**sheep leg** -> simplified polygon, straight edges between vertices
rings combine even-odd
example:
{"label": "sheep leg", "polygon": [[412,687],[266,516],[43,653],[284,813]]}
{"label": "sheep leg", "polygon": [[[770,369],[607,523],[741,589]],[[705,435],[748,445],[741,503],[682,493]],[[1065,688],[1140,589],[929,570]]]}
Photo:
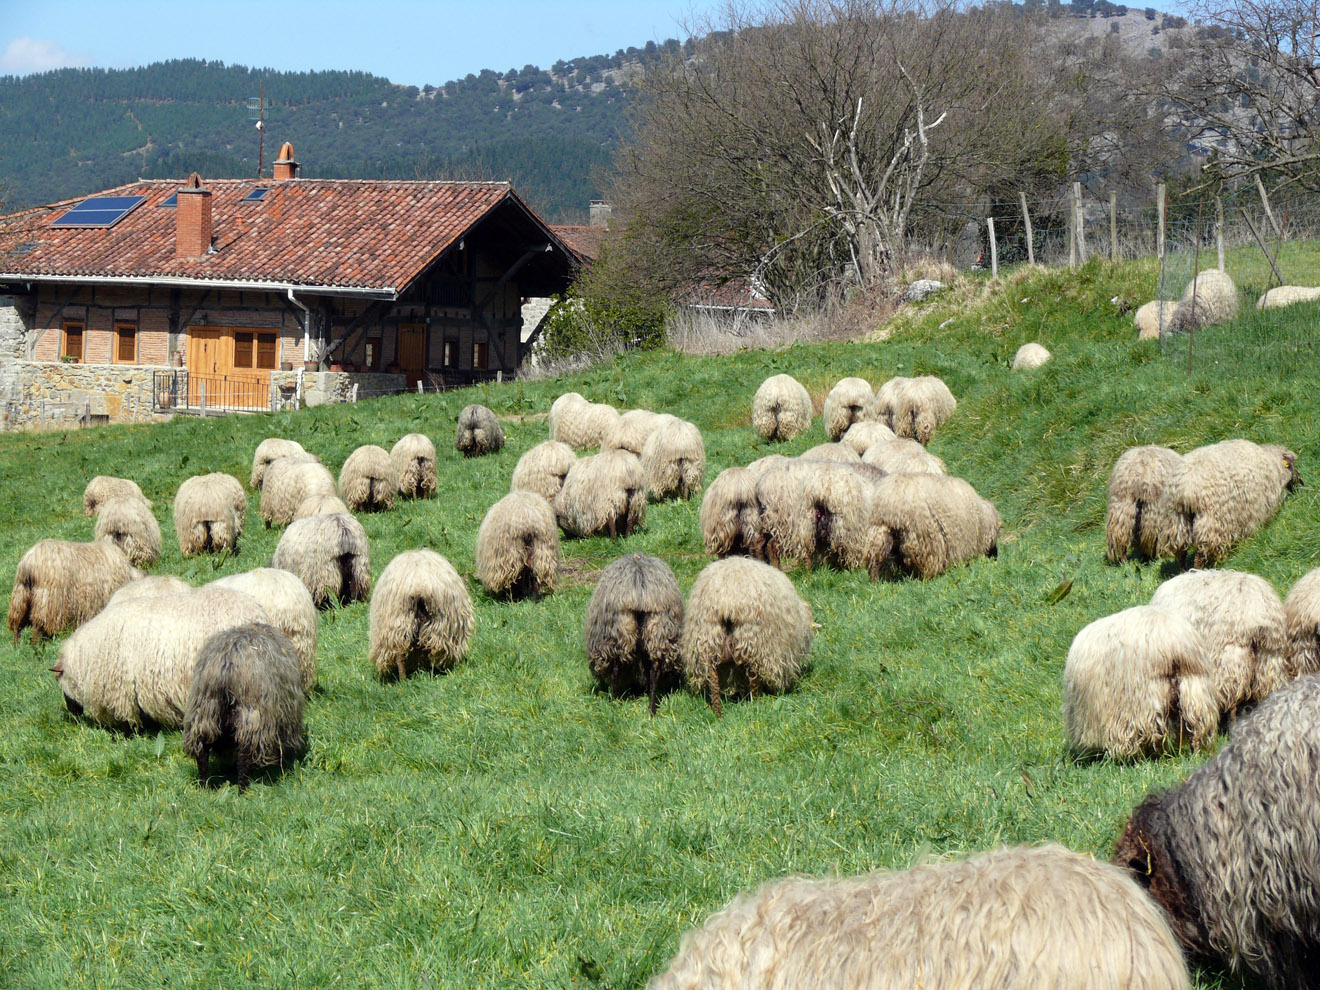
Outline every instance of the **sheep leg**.
{"label": "sheep leg", "polygon": [[203,746],[199,752],[196,759],[198,770],[199,784],[205,786],[210,777],[209,768],[210,760],[209,747]]}
{"label": "sheep leg", "polygon": [[749,697],[754,700],[760,691],[759,677],[755,669],[748,667]]}
{"label": "sheep leg", "polygon": [[401,682],[406,679],[406,663],[404,655],[400,655],[396,661],[396,667],[398,678]]}
{"label": "sheep leg", "polygon": [[1198,547],[1192,566],[1199,569],[1206,567],[1207,556],[1206,552],[1203,548]]}
{"label": "sheep leg", "polygon": [[39,645],[41,640],[41,633],[37,625],[32,625],[31,642],[34,647]]}
{"label": "sheep leg", "polygon": [[250,757],[245,748],[240,746],[236,755],[237,781],[241,793],[247,789],[249,782]]}
{"label": "sheep leg", "polygon": [[710,692],[710,704],[718,718],[722,718],[722,707],[718,671],[718,665],[712,665],[708,677],[708,681]]}
{"label": "sheep leg", "polygon": [[649,710],[651,717],[656,714],[658,703],[658,687],[660,671],[660,665],[657,663],[652,663],[649,668],[648,675],[648,686]]}
{"label": "sheep leg", "polygon": [[616,518],[612,515],[608,521],[608,531],[611,538],[617,538]]}

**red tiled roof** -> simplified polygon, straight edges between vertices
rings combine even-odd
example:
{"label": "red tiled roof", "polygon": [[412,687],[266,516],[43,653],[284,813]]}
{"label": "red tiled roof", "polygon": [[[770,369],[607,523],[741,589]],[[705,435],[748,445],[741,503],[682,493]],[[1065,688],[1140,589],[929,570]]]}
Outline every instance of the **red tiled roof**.
{"label": "red tiled roof", "polygon": [[[83,198],[0,217],[0,276],[187,279],[202,282],[251,282],[400,291],[476,223],[509,197],[533,215],[506,182],[461,182],[300,179],[285,180],[213,179],[202,182],[212,193],[213,253],[192,260],[175,257],[176,210],[159,206],[182,185],[176,180],[139,181],[99,193],[106,196],[145,196],[147,200],[111,228],[53,228],[48,225]],[[241,202],[251,189],[267,186],[271,191],[259,202]]]}
{"label": "red tiled roof", "polygon": [[599,256],[601,245],[608,229],[601,225],[552,225],[551,230],[581,259],[592,262]]}
{"label": "red tiled roof", "polygon": [[746,279],[734,279],[721,285],[702,284],[687,295],[686,305],[701,308],[774,312],[774,306],[769,300],[754,290]]}

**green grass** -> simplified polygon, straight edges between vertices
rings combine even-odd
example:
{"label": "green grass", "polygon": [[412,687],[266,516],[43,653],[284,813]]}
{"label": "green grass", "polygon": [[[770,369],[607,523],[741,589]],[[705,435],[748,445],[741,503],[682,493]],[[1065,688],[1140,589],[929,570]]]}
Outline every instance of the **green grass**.
{"label": "green grass", "polygon": [[[157,570],[198,582],[266,563],[279,533],[262,529],[254,497],[240,554],[231,559],[180,559],[172,534],[171,497],[185,476],[220,469],[246,480],[254,447],[265,435],[295,437],[336,470],[353,447],[425,431],[441,449],[442,497],[364,519],[376,575],[398,551],[428,545],[469,574],[476,531],[486,508],[505,492],[516,457],[546,435],[543,418],[512,421],[500,455],[465,461],[452,450],[453,423],[462,404],[481,400],[503,415],[530,417],[568,388],[616,405],[674,411],[705,431],[709,474],[767,453],[748,426],[751,393],[768,373],[792,372],[819,397],[843,375],[940,374],[959,398],[959,409],[930,447],[999,506],[1008,530],[997,561],[981,560],[932,581],[870,584],[862,573],[792,572],[819,623],[810,672],[791,695],[729,705],[718,722],[697,696],[668,695],[652,719],[642,698],[616,703],[594,689],[580,644],[591,575],[619,554],[641,549],[669,559],[686,591],[703,565],[696,503],[652,505],[645,529],[624,540],[565,541],[568,585],[543,602],[494,602],[472,585],[478,616],[469,659],[448,675],[381,684],[367,660],[367,605],[323,614],[319,687],[307,706],[310,753],[281,778],[236,788],[200,789],[175,732],[126,738],[69,718],[49,672],[59,645],[0,647],[0,984],[18,986],[640,986],[673,955],[679,935],[739,891],[785,873],[852,873],[1000,843],[1055,841],[1105,857],[1129,811],[1148,789],[1174,783],[1205,758],[1187,753],[1127,764],[1073,760],[1062,743],[1060,677],[1069,641],[1086,622],[1147,599],[1161,580],[1161,566],[1103,563],[1104,482],[1115,457],[1130,444],[1161,442],[1182,449],[1235,436],[1291,445],[1309,481],[1319,460],[1313,306],[1271,316],[1269,340],[1292,344],[1289,374],[1257,364],[1239,336],[1258,319],[1200,334],[1190,376],[1183,355],[1141,343],[1111,297],[1140,302],[1153,296],[1150,266],[1090,264],[1076,273],[1052,272],[927,303],[889,340],[695,359],[664,352],[636,353],[570,378],[279,414],[0,438],[0,573],[11,575],[21,553],[39,537],[91,538],[80,492],[94,473],[132,476],[155,501],[167,548]],[[1309,487],[1226,563],[1267,577],[1280,592],[1320,561],[1320,510]],[[1034,374],[1008,370],[1015,348],[1036,338],[1056,357]],[[820,420],[783,450],[793,454],[824,440]],[[1051,606],[1051,591],[1068,578],[1072,592]]]}

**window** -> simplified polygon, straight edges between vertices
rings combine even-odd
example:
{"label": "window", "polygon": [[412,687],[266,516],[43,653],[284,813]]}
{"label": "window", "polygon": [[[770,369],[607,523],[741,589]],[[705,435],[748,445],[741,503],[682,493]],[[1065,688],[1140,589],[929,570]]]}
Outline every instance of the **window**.
{"label": "window", "polygon": [[273,370],[277,367],[278,335],[274,332],[267,333],[248,331],[239,331],[234,333],[234,368],[239,369],[260,369]]}
{"label": "window", "polygon": [[473,369],[486,369],[488,366],[488,342],[483,341],[473,343]]}
{"label": "window", "polygon": [[61,359],[74,363],[82,363],[84,359],[84,324],[80,322],[68,322],[63,325]]}
{"label": "window", "polygon": [[382,344],[382,339],[379,337],[370,337],[365,341],[364,356],[364,362],[368,370],[373,371],[379,371],[381,366]]}
{"label": "window", "polygon": [[113,363],[134,364],[138,362],[137,349],[137,325],[129,323],[116,323],[114,329],[114,342]]}
{"label": "window", "polygon": [[443,367],[452,368],[456,366],[456,342],[448,339],[444,344]]}

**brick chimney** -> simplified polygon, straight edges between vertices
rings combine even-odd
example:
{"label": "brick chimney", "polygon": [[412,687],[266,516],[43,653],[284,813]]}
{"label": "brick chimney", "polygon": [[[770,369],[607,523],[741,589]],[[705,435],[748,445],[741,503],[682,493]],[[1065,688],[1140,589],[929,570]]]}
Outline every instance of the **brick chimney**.
{"label": "brick chimney", "polygon": [[200,175],[195,172],[189,176],[184,185],[177,193],[176,224],[176,256],[180,258],[194,258],[204,256],[210,248],[212,237],[212,207],[210,190],[203,187]]}
{"label": "brick chimney", "polygon": [[286,141],[281,146],[278,157],[273,166],[273,180],[279,180],[292,179],[297,177],[299,165],[294,158],[294,149],[291,143]]}

